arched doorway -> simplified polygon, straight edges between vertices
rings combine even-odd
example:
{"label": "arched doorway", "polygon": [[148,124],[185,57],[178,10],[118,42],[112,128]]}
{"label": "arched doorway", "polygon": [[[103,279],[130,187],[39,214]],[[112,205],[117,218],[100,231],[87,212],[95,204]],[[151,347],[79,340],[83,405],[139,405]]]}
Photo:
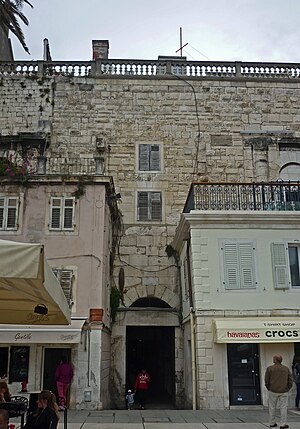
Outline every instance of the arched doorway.
{"label": "arched doorway", "polygon": [[[169,408],[174,406],[175,400],[175,330],[174,326],[126,326],[126,389],[134,389],[135,380],[139,371],[144,368],[148,371],[151,377],[151,382],[148,394],[148,401],[147,408]],[[148,297],[139,299],[132,304],[131,308],[142,315],[143,311],[147,311],[151,310],[154,320],[158,320],[158,314],[160,318],[162,313],[167,313],[171,310],[169,305],[165,302],[157,298],[150,298]]]}

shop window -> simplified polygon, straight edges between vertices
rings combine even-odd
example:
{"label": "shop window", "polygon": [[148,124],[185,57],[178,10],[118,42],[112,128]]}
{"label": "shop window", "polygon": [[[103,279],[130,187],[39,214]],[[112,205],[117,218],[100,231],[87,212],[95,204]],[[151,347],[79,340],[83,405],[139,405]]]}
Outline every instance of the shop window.
{"label": "shop window", "polygon": [[222,282],[225,290],[236,290],[255,289],[257,286],[255,271],[256,273],[255,264],[255,247],[253,242],[229,242],[227,241],[222,243],[220,249],[222,257],[222,263],[223,267],[222,274]]}
{"label": "shop window", "polygon": [[73,303],[73,284],[74,274],[72,269],[58,268],[52,268],[52,270],[54,274],[57,278],[60,283],[69,305],[71,307]]}
{"label": "shop window", "polygon": [[273,276],[274,282],[274,288],[278,289],[300,288],[300,245],[292,243],[287,244],[285,243],[272,243],[271,249],[272,253]]}
{"label": "shop window", "polygon": [[137,217],[138,221],[162,221],[162,199],[161,192],[138,192],[137,199]]}
{"label": "shop window", "polygon": [[16,382],[28,381],[29,354],[29,346],[11,346],[10,349],[9,373],[9,383]]}
{"label": "shop window", "polygon": [[17,230],[18,226],[18,220],[19,200],[19,196],[0,196],[0,230]]}
{"label": "shop window", "polygon": [[7,378],[8,370],[8,347],[0,347],[0,378],[5,379]]}
{"label": "shop window", "polygon": [[50,206],[50,224],[49,226],[51,230],[64,231],[73,231],[74,229],[75,202],[75,197],[67,197],[61,196],[63,197],[51,197]]}
{"label": "shop window", "polygon": [[161,169],[161,162],[160,158],[161,156],[160,151],[161,153],[161,148],[159,144],[139,144],[138,151],[138,167],[139,171],[160,171]]}

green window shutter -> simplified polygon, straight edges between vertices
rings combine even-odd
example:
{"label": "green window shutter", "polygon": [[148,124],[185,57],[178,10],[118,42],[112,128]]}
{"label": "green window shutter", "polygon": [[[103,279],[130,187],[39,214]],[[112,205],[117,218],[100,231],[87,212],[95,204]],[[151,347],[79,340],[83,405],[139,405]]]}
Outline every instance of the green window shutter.
{"label": "green window shutter", "polygon": [[223,252],[224,276],[224,281],[225,289],[232,290],[240,289],[240,283],[238,263],[238,243],[224,243],[221,249]]}
{"label": "green window shutter", "polygon": [[147,221],[149,220],[148,209],[148,204],[149,206],[148,199],[148,192],[138,192],[138,203],[137,201],[138,209],[138,220]]}
{"label": "green window shutter", "polygon": [[0,229],[3,229],[4,227],[4,219],[5,203],[5,199],[4,197],[0,197]]}
{"label": "green window shutter", "polygon": [[150,145],[146,144],[140,144],[139,147],[139,171],[149,171],[150,167],[149,156],[150,158]]}
{"label": "green window shutter", "polygon": [[150,170],[153,171],[160,171],[160,146],[158,145],[150,145]]}
{"label": "green window shutter", "polygon": [[151,203],[151,220],[156,221],[161,221],[162,217],[162,210],[161,193],[159,192],[152,192],[150,193]]}
{"label": "green window shutter", "polygon": [[247,289],[256,288],[255,276],[254,253],[253,243],[238,243],[239,252],[240,274],[241,289]]}
{"label": "green window shutter", "polygon": [[277,289],[289,289],[287,260],[286,247],[284,243],[272,243],[271,246],[272,264],[273,268],[273,272],[274,288]]}

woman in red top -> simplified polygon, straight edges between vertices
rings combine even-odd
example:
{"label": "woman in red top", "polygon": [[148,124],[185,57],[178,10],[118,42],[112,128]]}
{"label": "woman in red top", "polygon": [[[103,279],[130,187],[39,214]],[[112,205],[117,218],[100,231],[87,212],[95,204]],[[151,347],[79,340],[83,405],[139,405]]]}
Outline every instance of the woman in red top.
{"label": "woman in red top", "polygon": [[148,389],[150,382],[150,375],[145,371],[147,370],[143,369],[142,370],[137,376],[135,384],[135,393],[137,393],[141,409],[145,409],[146,399]]}

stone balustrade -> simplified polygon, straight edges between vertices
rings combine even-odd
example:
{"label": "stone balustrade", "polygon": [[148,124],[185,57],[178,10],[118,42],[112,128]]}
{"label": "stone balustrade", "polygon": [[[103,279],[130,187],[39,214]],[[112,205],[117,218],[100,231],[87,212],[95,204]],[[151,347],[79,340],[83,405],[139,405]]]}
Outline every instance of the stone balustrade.
{"label": "stone balustrade", "polygon": [[108,77],[163,77],[171,76],[194,78],[204,78],[257,79],[298,79],[300,75],[300,64],[288,63],[270,63],[226,62],[202,61],[182,61],[179,56],[177,60],[133,60],[111,59],[92,61],[53,61],[49,62],[39,61],[16,61],[12,63],[4,62],[0,62],[0,76],[26,76],[37,77],[54,76],[99,77],[103,76]]}

